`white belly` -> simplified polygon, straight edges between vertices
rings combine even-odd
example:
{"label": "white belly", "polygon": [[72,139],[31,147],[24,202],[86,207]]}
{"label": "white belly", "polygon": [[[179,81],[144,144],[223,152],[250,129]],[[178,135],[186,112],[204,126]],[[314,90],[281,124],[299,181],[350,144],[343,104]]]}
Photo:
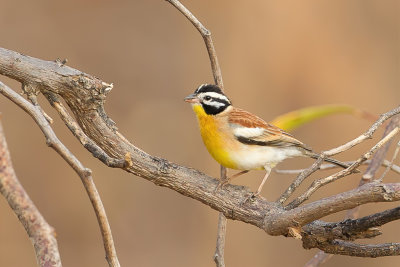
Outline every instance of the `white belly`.
{"label": "white belly", "polygon": [[256,145],[252,146],[246,145],[242,145],[242,149],[236,150],[236,152],[230,152],[231,158],[237,165],[237,169],[246,170],[264,169],[265,166],[268,166],[272,168],[282,161],[288,158],[295,157],[304,155],[296,147],[282,148],[278,148],[266,146],[260,146]]}

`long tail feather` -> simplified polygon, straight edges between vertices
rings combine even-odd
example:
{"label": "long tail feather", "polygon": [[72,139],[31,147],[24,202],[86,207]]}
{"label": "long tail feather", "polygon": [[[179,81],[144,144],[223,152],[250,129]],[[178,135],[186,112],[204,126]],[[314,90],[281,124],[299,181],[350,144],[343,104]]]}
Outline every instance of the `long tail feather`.
{"label": "long tail feather", "polygon": [[[331,163],[341,167],[344,168],[348,168],[350,165],[346,163],[340,161],[332,158],[325,158],[324,160]],[[306,155],[314,159],[318,159],[320,155],[316,153],[308,151],[307,151]]]}

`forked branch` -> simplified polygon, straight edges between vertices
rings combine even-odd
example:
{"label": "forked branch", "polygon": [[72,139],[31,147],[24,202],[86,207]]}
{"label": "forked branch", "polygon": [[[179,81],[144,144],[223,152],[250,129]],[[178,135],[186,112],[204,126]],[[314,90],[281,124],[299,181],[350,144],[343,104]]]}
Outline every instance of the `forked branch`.
{"label": "forked branch", "polygon": [[[219,181],[196,170],[170,162],[168,160],[150,155],[130,143],[117,129],[114,122],[107,116],[104,107],[104,101],[112,86],[90,75],[56,62],[46,61],[27,56],[8,50],[0,48],[0,73],[23,83],[33,86],[42,92],[58,110],[69,128],[82,143],[93,144],[84,146],[93,154],[91,147],[95,147],[100,154],[104,152],[103,156],[98,158],[107,158],[102,162],[114,162],[113,167],[119,167],[131,173],[148,180],[157,185],[167,187],[179,193],[199,201],[224,214],[225,218],[239,220],[257,226],[272,235],[287,235],[298,232],[305,242],[304,228],[313,227],[323,233],[323,224],[313,224],[317,220],[336,212],[353,208],[360,205],[373,202],[387,202],[400,200],[400,183],[385,184],[379,183],[372,183],[364,185],[359,188],[318,200],[286,211],[281,204],[294,192],[295,186],[277,202],[270,202],[259,196],[252,202],[247,202],[242,205],[251,194],[248,188],[229,184],[215,194],[214,190]],[[386,113],[365,133],[344,145],[326,152],[322,154],[320,159],[299,179],[298,184],[314,171],[318,170],[323,158],[344,151],[369,138],[383,122],[395,115],[400,113],[400,106]],[[345,243],[344,248],[350,254],[368,256],[377,256],[376,252],[370,253],[365,249],[363,253],[353,250],[351,246]],[[65,113],[59,101],[52,101],[57,98],[63,99],[74,115],[75,121]],[[325,243],[328,252],[340,253],[331,247],[337,243]],[[4,85],[0,92],[5,95],[12,95]],[[314,242],[313,246],[324,250],[323,244]],[[386,255],[386,249],[376,248],[382,255]],[[170,2],[185,11],[175,0]],[[83,172],[85,178],[89,177],[88,172]],[[73,130],[78,126],[83,132]],[[363,237],[371,233],[362,233]],[[398,250],[395,244],[396,254]]]}
{"label": "forked branch", "polygon": [[58,138],[52,129],[43,113],[41,108],[38,106],[30,103],[10,88],[0,82],[0,93],[5,96],[29,114],[35,121],[40,128],[46,138],[47,145],[53,148],[74,170],[80,177],[95,211],[100,228],[106,253],[106,257],[110,267],[119,267],[120,265],[116,253],[108,220],[101,200],[91,175],[91,170],[84,167],[81,163],[64,145]]}

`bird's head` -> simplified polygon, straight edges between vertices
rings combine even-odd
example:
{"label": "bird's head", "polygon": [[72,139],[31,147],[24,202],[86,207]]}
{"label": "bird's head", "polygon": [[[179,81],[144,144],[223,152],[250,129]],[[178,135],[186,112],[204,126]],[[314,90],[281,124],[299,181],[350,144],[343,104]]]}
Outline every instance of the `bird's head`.
{"label": "bird's head", "polygon": [[231,101],[228,98],[217,85],[203,84],[196,89],[194,93],[188,96],[184,99],[186,102],[191,103],[193,107],[202,107],[205,113],[209,115],[216,115],[222,112],[231,105]]}

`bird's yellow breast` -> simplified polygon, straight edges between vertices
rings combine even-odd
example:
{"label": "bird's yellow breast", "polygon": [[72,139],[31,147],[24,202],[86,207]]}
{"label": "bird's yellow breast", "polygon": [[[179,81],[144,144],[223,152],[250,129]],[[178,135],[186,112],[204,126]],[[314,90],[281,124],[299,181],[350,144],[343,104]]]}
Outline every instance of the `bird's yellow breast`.
{"label": "bird's yellow breast", "polygon": [[232,144],[231,140],[232,138],[224,129],[223,120],[211,115],[207,115],[201,105],[193,105],[193,109],[197,116],[198,121],[201,134],[204,143],[208,151],[217,162],[226,167],[233,169],[237,169],[237,165],[230,156],[230,152]]}

